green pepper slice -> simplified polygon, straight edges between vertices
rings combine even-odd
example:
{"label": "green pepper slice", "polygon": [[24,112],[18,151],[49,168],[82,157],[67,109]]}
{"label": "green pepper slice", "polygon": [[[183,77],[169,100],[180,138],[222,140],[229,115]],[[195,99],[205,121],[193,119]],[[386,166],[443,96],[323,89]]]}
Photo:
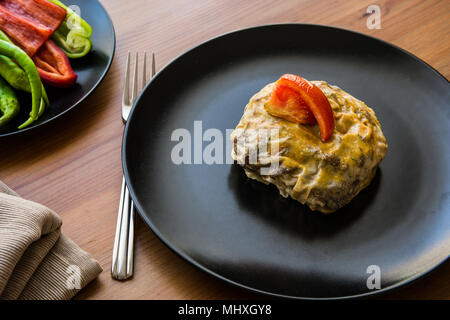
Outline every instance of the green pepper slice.
{"label": "green pepper slice", "polygon": [[89,53],[92,47],[92,42],[90,38],[92,34],[92,29],[89,24],[85,21],[76,13],[58,0],[49,0],[53,3],[65,9],[67,13],[66,17],[59,28],[53,33],[52,38],[55,42],[64,52],[71,59],[83,57]]}

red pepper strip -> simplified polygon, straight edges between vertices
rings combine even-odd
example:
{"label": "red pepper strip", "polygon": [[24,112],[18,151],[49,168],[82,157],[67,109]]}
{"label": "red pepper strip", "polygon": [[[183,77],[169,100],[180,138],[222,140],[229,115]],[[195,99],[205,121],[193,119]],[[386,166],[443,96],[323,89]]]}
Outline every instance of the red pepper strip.
{"label": "red pepper strip", "polygon": [[60,25],[65,18],[66,14],[65,10],[46,0],[0,0],[0,30],[4,31],[13,42],[24,50],[31,58],[44,43],[54,32]]}
{"label": "red pepper strip", "polygon": [[59,27],[66,16],[66,10],[55,4],[47,0],[0,0],[0,6],[15,14],[36,24],[45,26],[51,29],[53,33]]}
{"label": "red pepper strip", "polygon": [[33,56],[39,48],[48,38],[51,34],[51,29],[47,28],[48,27],[37,26],[28,21],[11,14],[0,6],[0,30],[4,31],[11,40],[25,51],[29,56]]}
{"label": "red pepper strip", "polygon": [[76,82],[77,76],[71,66],[68,58],[62,50],[51,40],[47,40],[33,58],[34,61],[40,76],[43,82],[56,87],[70,87]]}
{"label": "red pepper strip", "polygon": [[[282,103],[271,103],[272,100],[277,101],[274,96],[278,95],[277,91],[286,91],[286,95],[293,97],[286,100],[288,101],[286,110],[294,110],[289,113],[288,116],[283,115],[282,112],[275,112],[273,115],[277,116],[281,113],[281,117],[289,121],[292,121],[303,124],[310,124],[307,119],[302,122],[302,119],[294,116],[291,116],[297,112],[307,115],[303,110],[306,106],[314,116],[320,128],[320,137],[323,142],[327,141],[331,136],[334,130],[335,124],[334,115],[330,104],[327,98],[319,88],[307,80],[299,76],[290,74],[284,74],[276,83],[276,88],[271,98],[265,107],[270,114],[274,110],[280,110],[279,105]],[[300,96],[296,97],[295,93]]]}

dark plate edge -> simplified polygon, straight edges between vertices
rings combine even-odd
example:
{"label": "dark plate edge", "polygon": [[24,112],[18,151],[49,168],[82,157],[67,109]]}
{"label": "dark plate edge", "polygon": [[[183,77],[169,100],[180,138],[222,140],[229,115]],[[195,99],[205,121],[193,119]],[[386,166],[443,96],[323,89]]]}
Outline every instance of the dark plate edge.
{"label": "dark plate edge", "polygon": [[25,128],[21,130],[16,131],[3,134],[0,134],[0,139],[12,136],[17,136],[31,131],[31,130],[39,128],[43,126],[52,121],[54,121],[72,110],[83,102],[95,91],[106,76],[112,64],[114,58],[116,47],[116,35],[114,27],[113,22],[109,14],[101,2],[97,0],[99,4],[104,11],[109,21],[113,36],[113,44],[111,53],[110,58],[104,71],[98,80],[90,90],[77,102],[70,107],[70,108],[43,122],[34,126]]}
{"label": "dark plate edge", "polygon": [[[128,121],[123,132],[122,149],[122,164],[124,177],[130,193],[139,215],[146,223],[154,234],[171,250],[186,261],[208,274],[236,287],[242,288],[251,292],[265,295],[277,298],[300,300],[339,300],[358,299],[376,296],[402,288],[423,277],[429,274],[449,260],[449,256],[436,264],[427,270],[393,285],[374,291],[348,296],[326,297],[308,297],[294,296],[278,294],[253,288],[239,283],[225,277],[203,266],[191,258],[169,242],[156,227],[148,217],[140,212],[144,212],[143,208],[137,199],[135,192],[131,183],[127,166],[126,155],[125,157],[127,145],[126,142],[131,121]],[[408,51],[381,39],[355,31],[338,27],[318,24],[286,23],[273,24],[261,25],[230,31],[209,39],[178,55],[167,64],[148,82],[139,95],[134,104],[129,116],[129,120],[133,118],[135,106],[140,102],[141,97],[157,76],[177,60],[201,46],[231,34],[256,29],[285,26],[299,26],[318,27],[348,32],[361,36],[366,37],[398,50],[422,64],[440,77],[449,82],[447,78],[429,64]]]}

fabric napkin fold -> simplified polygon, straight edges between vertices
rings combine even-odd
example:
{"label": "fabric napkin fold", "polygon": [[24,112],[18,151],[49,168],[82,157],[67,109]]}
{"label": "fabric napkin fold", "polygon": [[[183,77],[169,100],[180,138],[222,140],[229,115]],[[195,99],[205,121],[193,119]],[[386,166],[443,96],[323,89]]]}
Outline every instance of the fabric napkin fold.
{"label": "fabric napkin fold", "polygon": [[43,300],[55,300],[70,299],[80,290],[101,273],[102,269],[98,262],[69,239],[61,233],[62,220],[56,213],[46,207],[22,198],[0,181],[0,300],[24,299]]}

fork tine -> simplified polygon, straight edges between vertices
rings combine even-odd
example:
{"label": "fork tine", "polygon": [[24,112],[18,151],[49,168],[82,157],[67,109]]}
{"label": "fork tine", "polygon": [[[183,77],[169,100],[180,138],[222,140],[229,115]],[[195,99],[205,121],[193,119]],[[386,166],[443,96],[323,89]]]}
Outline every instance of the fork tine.
{"label": "fork tine", "polygon": [[138,59],[138,52],[136,52],[134,76],[133,82],[132,97],[131,104],[133,104],[137,97],[138,87],[138,70],[139,66]]}
{"label": "fork tine", "polygon": [[151,76],[153,77],[155,75],[156,71],[156,67],[155,56],[154,52],[152,52],[152,72]]}
{"label": "fork tine", "polygon": [[143,71],[142,80],[142,89],[144,89],[144,86],[145,88],[147,82],[146,78],[147,70],[146,71],[147,67],[147,52],[144,52],[143,70],[142,73]]}
{"label": "fork tine", "polygon": [[130,78],[130,51],[128,51],[127,59],[126,64],[126,68],[124,85],[123,94],[123,103],[125,104],[129,104],[129,96]]}

